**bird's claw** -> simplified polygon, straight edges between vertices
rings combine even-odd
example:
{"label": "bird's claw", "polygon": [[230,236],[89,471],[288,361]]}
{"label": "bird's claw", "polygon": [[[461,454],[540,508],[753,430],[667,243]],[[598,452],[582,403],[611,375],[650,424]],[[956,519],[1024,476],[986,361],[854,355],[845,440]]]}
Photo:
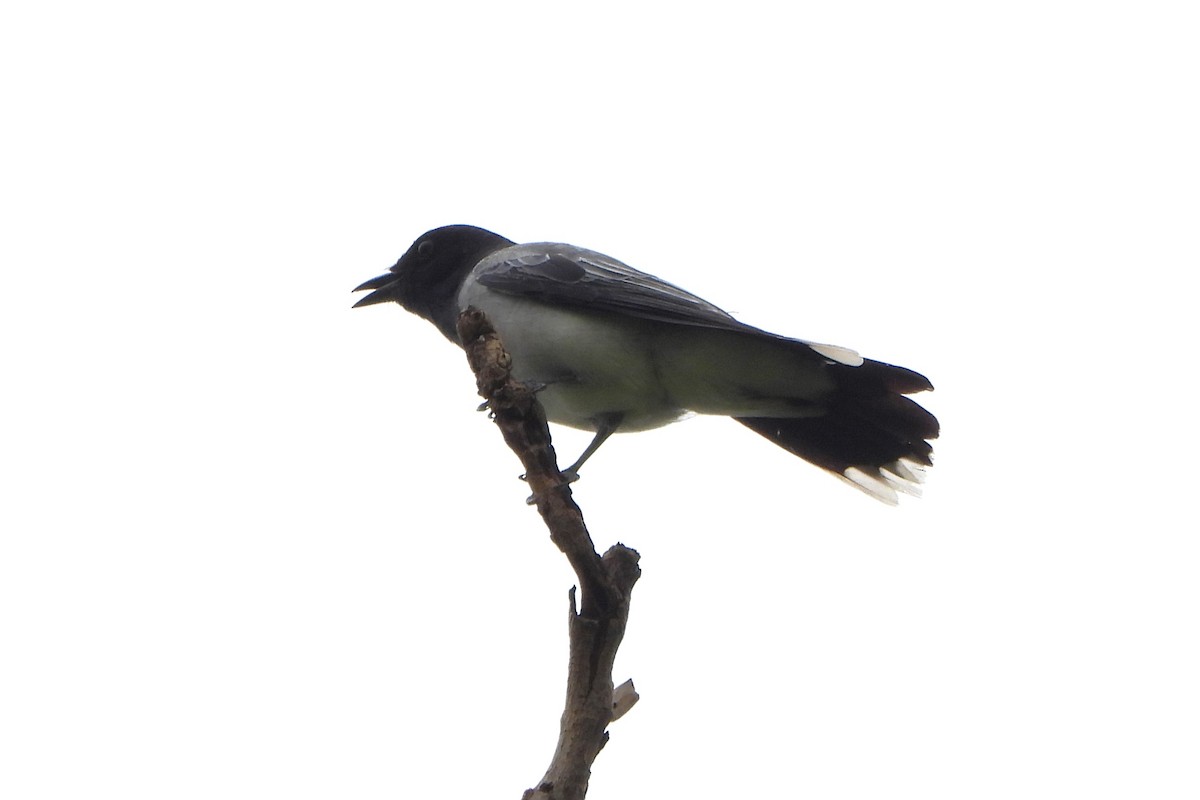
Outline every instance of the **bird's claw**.
{"label": "bird's claw", "polygon": [[[580,476],[574,469],[569,468],[559,473],[563,479],[561,483],[557,484],[554,488],[565,488],[579,480]],[[536,495],[531,494],[526,500],[526,504],[531,506],[536,504]],[[518,477],[522,480],[527,480],[527,475],[523,474]]]}

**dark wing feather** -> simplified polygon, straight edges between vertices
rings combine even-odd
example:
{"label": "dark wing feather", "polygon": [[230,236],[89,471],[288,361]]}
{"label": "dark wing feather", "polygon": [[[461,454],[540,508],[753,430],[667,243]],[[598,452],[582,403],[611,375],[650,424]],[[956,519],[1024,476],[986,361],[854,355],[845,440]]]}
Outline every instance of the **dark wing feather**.
{"label": "dark wing feather", "polygon": [[710,303],[669,283],[596,252],[560,244],[532,244],[507,248],[481,263],[475,270],[475,276],[480,284],[494,291],[536,299],[553,305],[565,305],[671,323],[743,331],[756,331]]}
{"label": "dark wing feather", "polygon": [[723,330],[765,337],[810,348],[831,361],[857,367],[863,359],[851,349],[777,335],[738,321],[722,309],[676,286],[595,251],[558,243],[538,243],[513,246],[499,251],[481,261],[473,272],[478,283],[491,290],[538,300],[553,305],[571,306],[667,323]]}

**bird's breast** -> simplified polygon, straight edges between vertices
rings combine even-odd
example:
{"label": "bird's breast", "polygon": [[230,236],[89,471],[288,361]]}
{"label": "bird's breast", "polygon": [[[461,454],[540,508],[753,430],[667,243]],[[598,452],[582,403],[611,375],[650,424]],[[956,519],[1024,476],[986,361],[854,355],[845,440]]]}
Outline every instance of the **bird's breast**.
{"label": "bird's breast", "polygon": [[655,356],[653,331],[648,321],[545,304],[538,301],[494,292],[469,281],[460,295],[460,308],[474,306],[486,313],[513,359],[513,375],[519,380],[543,386],[539,396],[550,421],[584,429],[594,429],[596,417],[616,413],[624,415],[621,430],[630,431],[659,427],[680,418],[687,412],[672,402],[661,380]]}

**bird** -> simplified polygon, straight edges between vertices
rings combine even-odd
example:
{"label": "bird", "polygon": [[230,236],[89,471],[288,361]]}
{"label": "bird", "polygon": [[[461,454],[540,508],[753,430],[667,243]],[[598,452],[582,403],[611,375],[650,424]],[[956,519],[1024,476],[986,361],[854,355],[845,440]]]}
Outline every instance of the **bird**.
{"label": "bird", "polygon": [[460,346],[455,320],[469,306],[484,312],[511,356],[513,377],[536,388],[549,421],[595,433],[580,457],[562,473],[567,481],[577,480],[580,468],[613,433],[650,430],[696,414],[728,416],[786,450],[885,503],[897,505],[899,492],[918,496],[940,427],[936,417],[906,395],[933,390],[930,380],[913,370],[864,358],[851,349],[782,336],[742,323],[720,308],[672,284],[598,252],[557,242],[519,243],[472,225],[449,225],[430,230],[416,239],[387,273],[358,285],[353,292],[368,291],[353,307],[393,302],[432,323],[448,340]]}

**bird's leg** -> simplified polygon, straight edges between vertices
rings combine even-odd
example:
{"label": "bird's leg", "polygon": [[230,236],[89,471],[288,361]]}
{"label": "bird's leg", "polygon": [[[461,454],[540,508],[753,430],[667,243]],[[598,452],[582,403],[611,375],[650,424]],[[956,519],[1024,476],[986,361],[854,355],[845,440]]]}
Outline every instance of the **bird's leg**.
{"label": "bird's leg", "polygon": [[624,415],[621,411],[596,416],[596,433],[592,440],[575,462],[561,472],[568,484],[579,479],[579,469],[619,427]]}
{"label": "bird's leg", "polygon": [[[567,468],[560,471],[564,479],[562,487],[579,480],[579,469],[619,427],[624,415],[621,411],[608,414],[603,414],[596,417],[596,433],[592,440],[575,462]],[[537,499],[532,495],[525,500],[528,505],[533,505]],[[523,474],[520,479],[526,479]]]}

